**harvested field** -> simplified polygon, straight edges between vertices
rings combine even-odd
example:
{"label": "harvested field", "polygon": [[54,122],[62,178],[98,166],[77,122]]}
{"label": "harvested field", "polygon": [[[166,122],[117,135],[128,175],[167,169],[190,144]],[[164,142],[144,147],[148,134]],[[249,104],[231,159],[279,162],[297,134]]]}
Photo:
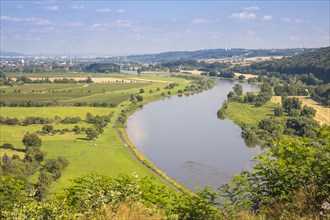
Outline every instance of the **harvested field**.
{"label": "harvested field", "polygon": [[255,75],[249,74],[244,74],[236,72],[234,73],[236,77],[240,77],[238,76],[243,75],[245,76],[245,79],[255,78],[259,76]]}
{"label": "harvested field", "polygon": [[[313,107],[316,111],[315,120],[317,120],[321,125],[324,124],[330,125],[330,108],[328,107],[323,106],[313,100],[309,97],[305,96],[293,96],[291,97],[296,97],[300,99],[302,101],[302,105],[306,105],[310,107]],[[280,104],[281,102],[281,97],[279,96],[273,96],[271,100],[272,102]]]}
{"label": "harvested field", "polygon": [[182,70],[179,72],[185,73],[185,72],[196,75],[202,75],[200,74],[204,72],[205,71],[193,70]]}

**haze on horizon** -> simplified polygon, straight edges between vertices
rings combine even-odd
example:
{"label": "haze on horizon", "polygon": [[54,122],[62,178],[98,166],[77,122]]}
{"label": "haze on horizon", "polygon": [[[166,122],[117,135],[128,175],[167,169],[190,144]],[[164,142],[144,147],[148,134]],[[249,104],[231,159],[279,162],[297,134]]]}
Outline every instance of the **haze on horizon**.
{"label": "haze on horizon", "polygon": [[176,51],[221,48],[247,48],[251,49],[268,48],[289,48],[306,47],[313,48],[330,46],[329,29],[329,1],[196,1],[68,1],[52,0],[30,1],[17,1],[1,0],[1,32],[1,50],[18,52],[28,54],[69,54],[71,46],[74,54],[86,54],[115,55],[156,53],[168,51]]}

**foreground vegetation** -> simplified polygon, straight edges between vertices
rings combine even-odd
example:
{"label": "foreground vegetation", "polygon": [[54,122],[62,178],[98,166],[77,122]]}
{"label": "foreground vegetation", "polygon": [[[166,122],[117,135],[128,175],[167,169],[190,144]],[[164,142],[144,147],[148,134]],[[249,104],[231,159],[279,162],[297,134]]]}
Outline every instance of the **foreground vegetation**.
{"label": "foreground vegetation", "polygon": [[272,87],[266,83],[261,86],[261,90],[258,94],[250,93],[244,94],[240,85],[236,84],[228,95],[228,100],[224,102],[218,113],[219,118],[228,118],[232,120],[242,128],[242,135],[247,145],[255,146],[257,144],[266,149],[263,153],[255,158],[259,163],[250,171],[245,171],[235,177],[230,184],[223,186],[222,197],[225,204],[236,212],[252,211],[254,218],[276,219],[280,218],[289,219],[301,219],[320,218],[325,216],[329,217],[329,209],[327,205],[330,199],[330,185],[329,181],[330,173],[328,168],[330,164],[330,126],[325,124],[321,127],[314,118],[316,111],[311,107],[303,106],[298,98],[282,95],[280,105],[269,101],[272,96]]}

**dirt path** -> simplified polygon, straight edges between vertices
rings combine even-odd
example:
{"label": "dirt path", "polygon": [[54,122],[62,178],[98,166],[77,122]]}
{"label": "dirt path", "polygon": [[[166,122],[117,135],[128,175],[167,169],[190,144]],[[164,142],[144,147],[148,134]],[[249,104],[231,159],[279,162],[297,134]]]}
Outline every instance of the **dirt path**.
{"label": "dirt path", "polygon": [[[305,96],[293,96],[291,97],[296,97],[300,99],[301,100],[303,105],[308,105],[306,106],[313,107],[316,111],[315,119],[322,125],[323,124],[325,124],[330,125],[330,109],[329,107],[325,107],[316,102],[309,97]],[[281,104],[281,97],[279,96],[273,96],[271,100],[272,102]]]}

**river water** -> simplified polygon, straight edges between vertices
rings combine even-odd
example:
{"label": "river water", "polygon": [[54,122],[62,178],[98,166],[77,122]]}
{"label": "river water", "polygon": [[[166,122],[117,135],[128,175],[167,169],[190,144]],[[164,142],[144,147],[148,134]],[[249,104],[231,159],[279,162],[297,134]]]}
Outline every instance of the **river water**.
{"label": "river water", "polygon": [[[230,121],[218,119],[216,113],[221,106],[227,95],[237,81],[223,80],[217,80],[217,85],[213,88],[204,92],[188,96],[177,97],[177,96],[147,104],[128,118],[127,131],[130,139],[135,145],[147,158],[168,175],[190,189],[196,192],[196,185],[202,187],[207,185],[216,190],[220,185],[230,182],[231,178],[245,169],[251,168],[253,163],[250,159],[261,152],[260,147],[251,148],[247,147],[241,137],[241,128]],[[242,84],[244,92],[260,90],[257,86],[243,82]]]}

